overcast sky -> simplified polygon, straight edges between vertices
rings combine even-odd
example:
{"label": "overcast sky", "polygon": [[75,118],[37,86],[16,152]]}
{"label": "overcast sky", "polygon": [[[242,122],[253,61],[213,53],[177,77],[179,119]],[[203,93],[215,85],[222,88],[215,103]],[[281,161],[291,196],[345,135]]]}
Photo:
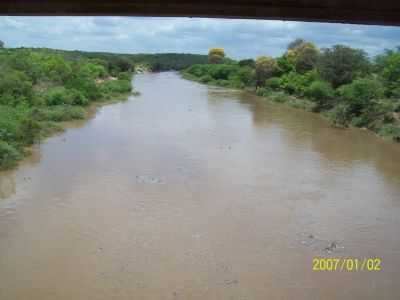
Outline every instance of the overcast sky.
{"label": "overcast sky", "polygon": [[106,51],[120,53],[150,53],[177,52],[206,54],[211,47],[223,47],[229,57],[238,58],[256,57],[262,55],[278,56],[284,52],[288,43],[298,37],[314,42],[320,47],[328,47],[339,43],[366,50],[371,56],[380,53],[386,48],[393,48],[400,45],[400,27],[393,27],[295,22],[272,21],[186,18],[147,18],[125,17],[0,17],[0,40],[4,41],[7,47],[46,47],[73,50]]}

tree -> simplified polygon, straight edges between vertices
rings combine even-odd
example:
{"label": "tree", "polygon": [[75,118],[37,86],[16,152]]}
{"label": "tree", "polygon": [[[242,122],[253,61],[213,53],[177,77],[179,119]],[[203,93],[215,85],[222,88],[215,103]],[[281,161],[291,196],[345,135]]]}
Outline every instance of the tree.
{"label": "tree", "polygon": [[24,101],[29,101],[31,98],[33,92],[32,87],[32,83],[29,79],[23,72],[10,70],[10,71],[0,73],[0,104],[10,105],[14,106]]}
{"label": "tree", "polygon": [[233,65],[220,64],[220,65],[212,65],[209,72],[212,77],[217,80],[226,80],[237,71],[237,66]]}
{"label": "tree", "polygon": [[11,68],[17,70],[26,74],[35,85],[41,77],[48,71],[47,69],[52,67],[47,63],[52,60],[53,60],[53,56],[39,52],[32,51],[28,49],[20,49],[17,51],[10,51],[7,57],[7,65]]}
{"label": "tree", "polygon": [[222,62],[225,57],[226,56],[223,48],[212,48],[211,50],[210,48],[208,55],[208,59],[209,63],[214,64],[218,64]]}
{"label": "tree", "polygon": [[64,59],[61,55],[50,55],[46,60],[44,64],[44,71],[48,78],[52,81],[60,83],[65,83],[72,75],[72,71],[71,64]]}
{"label": "tree", "polygon": [[304,73],[311,70],[315,68],[319,55],[319,51],[315,45],[302,39],[296,39],[288,45],[288,50],[285,54],[280,60],[279,63],[285,71],[285,73],[292,71],[289,66],[293,65],[298,73]]}
{"label": "tree", "polygon": [[312,83],[318,79],[318,75],[315,70],[305,72],[307,73],[301,74],[294,71],[283,75],[280,79],[280,87],[290,94],[295,94],[300,96],[304,96],[305,92]]}
{"label": "tree", "polygon": [[334,91],[329,83],[325,82],[325,81],[318,80],[311,83],[311,84],[306,91],[306,95],[312,100],[318,104],[317,108],[318,110],[322,107],[326,106],[331,107],[331,103],[330,103],[334,96]]}
{"label": "tree", "polygon": [[292,50],[301,44],[305,43],[305,41],[303,40],[304,39],[298,38],[296,39],[290,43],[289,43],[287,48],[288,50]]}
{"label": "tree", "polygon": [[400,97],[400,52],[393,52],[387,57],[385,65],[382,72],[382,75],[384,79],[386,87],[387,87],[387,92],[388,96],[399,97]]}
{"label": "tree", "polygon": [[261,86],[265,84],[266,79],[276,76],[279,72],[280,70],[276,60],[270,57],[265,56],[261,56],[256,59],[255,66],[255,70],[256,80],[257,86]]}
{"label": "tree", "polygon": [[4,48],[5,44],[4,42],[0,40],[0,49],[3,48]]}
{"label": "tree", "polygon": [[254,69],[248,66],[247,66],[240,68],[237,72],[237,77],[245,86],[249,86],[254,85]]}
{"label": "tree", "polygon": [[277,59],[277,62],[280,69],[283,73],[289,73],[293,71],[295,71],[295,62],[293,57],[293,60],[287,52],[286,54],[285,54]]}
{"label": "tree", "polygon": [[281,82],[280,78],[276,77],[272,77],[268,79],[267,79],[265,83],[265,86],[270,89],[274,90],[278,90],[281,86]]}
{"label": "tree", "polygon": [[0,169],[4,169],[12,167],[15,165],[15,161],[21,158],[21,156],[19,152],[11,145],[5,142],[0,140]]}
{"label": "tree", "polygon": [[196,64],[194,65],[193,65],[187,69],[187,73],[189,73],[195,76],[200,77],[201,77],[207,73],[207,70],[204,65]]}
{"label": "tree", "polygon": [[66,82],[65,87],[69,89],[74,89],[80,91],[87,98],[91,100],[94,100],[100,98],[101,94],[99,88],[96,84],[93,78],[91,78],[89,74],[84,70],[80,69],[77,69],[73,74],[70,79]]}
{"label": "tree", "polygon": [[395,82],[400,83],[400,52],[393,52],[387,57],[385,65],[383,69],[382,76],[383,74],[384,79],[390,82]]}
{"label": "tree", "polygon": [[374,59],[374,63],[373,68],[374,72],[378,73],[382,73],[384,68],[386,67],[388,63],[388,59],[392,56],[391,55],[395,53],[395,51],[391,49],[385,49],[383,54],[381,54],[377,55]]}
{"label": "tree", "polygon": [[338,90],[341,99],[341,103],[333,110],[333,118],[335,122],[346,126],[350,123],[354,126],[360,127],[373,126],[373,122],[377,120],[388,112],[388,108],[379,101],[384,96],[384,90],[380,81],[373,77],[369,77],[367,78],[360,78],[355,80],[349,84],[341,86]]}
{"label": "tree", "polygon": [[248,66],[252,68],[256,67],[255,66],[255,63],[254,59],[243,59],[245,60],[241,60],[238,62],[239,66],[244,67],[244,66]]}
{"label": "tree", "polygon": [[132,62],[131,61],[131,60],[126,57],[122,56],[116,56],[109,61],[109,69],[111,74],[115,75],[120,72],[124,72],[131,71],[133,68],[134,67]]}
{"label": "tree", "polygon": [[331,48],[323,49],[318,65],[318,71],[324,79],[331,83],[334,88],[336,88],[342,85],[350,83],[351,81],[360,76],[364,75],[368,72],[370,65],[366,54],[363,50],[355,49],[341,45],[336,45]]}
{"label": "tree", "polygon": [[38,137],[41,130],[40,123],[31,116],[29,118],[22,120],[19,130],[20,136],[19,138],[24,141],[25,144],[29,145],[34,143]]}
{"label": "tree", "polygon": [[87,63],[82,66],[82,69],[89,74],[90,77],[95,79],[98,78],[103,78],[107,76],[107,72],[105,67],[102,65],[91,63]]}
{"label": "tree", "polygon": [[303,42],[297,46],[293,49],[295,61],[295,67],[297,72],[302,73],[314,69],[317,63],[319,52],[317,48],[313,43],[307,42]]}
{"label": "tree", "polygon": [[373,78],[362,78],[354,80],[351,84],[344,85],[338,90],[341,97],[345,104],[349,105],[350,112],[356,115],[360,114],[362,110],[366,110],[370,109],[372,104],[373,104],[373,100],[377,100],[383,96],[383,86],[377,79]]}

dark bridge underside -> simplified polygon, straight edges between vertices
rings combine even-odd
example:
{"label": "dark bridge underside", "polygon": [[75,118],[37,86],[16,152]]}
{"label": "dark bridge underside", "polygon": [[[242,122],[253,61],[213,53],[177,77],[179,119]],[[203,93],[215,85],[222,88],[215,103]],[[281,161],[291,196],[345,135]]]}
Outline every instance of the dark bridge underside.
{"label": "dark bridge underside", "polygon": [[187,1],[181,0],[172,0],[168,1],[158,0],[145,0],[139,1],[129,0],[7,0],[0,0],[0,14],[5,15],[110,15],[133,16],[182,16],[205,17],[248,18],[273,19],[330,22],[338,22],[395,25],[400,25],[400,0],[191,0]]}

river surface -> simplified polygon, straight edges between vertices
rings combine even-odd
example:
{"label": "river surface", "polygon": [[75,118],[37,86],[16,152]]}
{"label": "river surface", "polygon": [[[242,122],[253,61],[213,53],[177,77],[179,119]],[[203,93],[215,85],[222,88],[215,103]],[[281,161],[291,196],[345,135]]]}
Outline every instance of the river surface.
{"label": "river surface", "polygon": [[[142,94],[125,102],[102,107],[89,121],[75,124],[64,133],[43,142],[17,170],[0,174],[0,300],[30,300],[197,299],[202,300],[329,299],[400,299],[400,145],[383,141],[367,131],[334,129],[318,115],[272,103],[245,92],[206,86],[181,79],[177,73],[165,73],[137,75],[133,84]],[[382,259],[381,271],[335,272],[312,271],[313,257],[350,258],[378,257]]]}

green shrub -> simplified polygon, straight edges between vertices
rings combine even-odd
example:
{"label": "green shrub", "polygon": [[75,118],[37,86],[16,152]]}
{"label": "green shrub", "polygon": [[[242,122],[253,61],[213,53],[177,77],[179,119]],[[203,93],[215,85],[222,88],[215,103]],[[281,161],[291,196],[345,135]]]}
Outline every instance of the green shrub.
{"label": "green shrub", "polygon": [[108,67],[111,73],[116,74],[120,73],[121,72],[126,72],[130,71],[134,69],[134,66],[131,60],[128,58],[124,56],[122,56],[118,55],[120,56],[115,56],[110,59],[109,61],[109,65]]}
{"label": "green shrub", "polygon": [[15,140],[16,138],[17,133],[18,129],[18,124],[19,124],[16,113],[15,108],[2,105],[0,107],[0,140],[6,141],[10,142]]}
{"label": "green shrub", "polygon": [[118,74],[117,78],[120,80],[124,80],[131,81],[132,77],[132,73],[130,72],[122,72]]}
{"label": "green shrub", "polygon": [[398,102],[394,104],[393,110],[396,112],[400,112],[400,101],[398,101]]}
{"label": "green shrub", "polygon": [[255,70],[250,67],[246,66],[238,69],[235,75],[235,78],[246,86],[254,86],[255,84]]}
{"label": "green shrub", "polygon": [[351,121],[351,125],[355,127],[366,127],[371,123],[372,119],[371,119],[369,114],[361,114],[361,115],[354,117],[353,117]]}
{"label": "green shrub", "polygon": [[370,110],[373,104],[373,100],[377,100],[384,96],[384,91],[383,86],[376,78],[363,78],[354,80],[351,84],[345,85],[339,88],[338,91],[340,96],[345,103],[347,103],[351,112],[356,115],[360,114],[364,110]]}
{"label": "green shrub", "polygon": [[209,73],[212,77],[213,79],[218,80],[226,80],[238,70],[238,67],[234,65],[218,64],[213,64],[215,65],[210,65],[210,69]]}
{"label": "green shrub", "polygon": [[229,86],[230,86],[234,88],[241,89],[245,87],[245,84],[238,79],[233,79],[235,80],[230,80],[229,82]]}
{"label": "green shrub", "polygon": [[66,104],[70,104],[70,101],[69,96],[67,92],[67,89],[63,87],[56,87],[51,89],[50,89],[45,93],[44,97],[46,101],[46,104],[50,106],[57,105]]}
{"label": "green shrub", "polygon": [[50,106],[66,104],[71,105],[79,105],[83,106],[87,105],[89,101],[86,96],[82,92],[75,89],[67,89],[63,87],[57,87],[49,89],[46,93],[43,94],[44,100],[45,98],[46,105]]}
{"label": "green shrub", "polygon": [[282,92],[280,92],[275,94],[270,97],[274,102],[283,103],[290,101],[290,97],[286,94]]}
{"label": "green shrub", "polygon": [[230,86],[230,82],[228,80],[218,79],[220,80],[216,80],[216,84],[223,87],[228,87]]}
{"label": "green shrub", "polygon": [[386,86],[388,87],[387,92],[388,95],[394,98],[400,98],[400,51],[388,51],[386,56],[384,60],[384,64],[382,72],[382,77],[384,78]]}
{"label": "green shrub", "polygon": [[64,129],[62,125],[57,122],[51,121],[40,121],[41,125],[40,138],[52,136],[51,135],[58,132],[62,132]]}
{"label": "green shrub", "polygon": [[71,78],[73,71],[71,65],[73,65],[62,56],[57,54],[52,54],[46,56],[43,62],[43,67],[44,73],[50,81],[62,84]]}
{"label": "green shrub", "polygon": [[391,83],[387,89],[386,87],[385,94],[392,98],[396,99],[400,99],[400,78],[398,83]]}
{"label": "green shrub", "polygon": [[257,88],[256,93],[259,96],[268,97],[271,93],[271,91],[269,89],[265,88],[261,87],[263,88]]}
{"label": "green shrub", "polygon": [[0,104],[10,105],[14,106],[19,104],[23,102],[29,102],[33,94],[32,83],[27,76],[23,73],[19,71],[3,70],[0,74]]}
{"label": "green shrub", "polygon": [[383,96],[383,87],[382,83],[378,80],[370,77],[371,78],[363,78],[354,80],[352,83],[341,87],[339,91],[342,97],[346,100],[352,101],[353,100],[362,99],[366,101],[379,98]]}
{"label": "green shrub", "polygon": [[4,141],[0,141],[0,169],[5,169],[13,167],[16,163],[17,160],[21,159],[22,156],[17,149],[13,146]]}
{"label": "green shrub", "polygon": [[400,142],[400,127],[392,124],[384,124],[380,129],[378,133],[380,135],[387,138],[390,138],[397,142]]}
{"label": "green shrub", "polygon": [[311,84],[306,91],[306,94],[308,97],[316,102],[318,102],[331,99],[334,95],[334,91],[330,85],[330,84],[324,81],[316,81],[312,83]]}
{"label": "green shrub", "polygon": [[66,82],[65,87],[68,89],[74,89],[81,92],[86,98],[92,101],[101,98],[102,94],[99,88],[96,84],[94,80],[81,71],[78,71],[78,73],[74,74],[71,79],[70,79]]}
{"label": "green shrub", "polygon": [[319,81],[319,80],[311,83],[311,85],[307,88],[305,93],[307,97],[308,97],[317,104],[316,110],[317,109],[319,109],[323,107],[331,107],[332,105],[331,100],[333,99],[334,95],[334,91],[329,83],[328,83],[324,81]]}
{"label": "green shrub", "polygon": [[[374,104],[373,109],[375,113],[376,116],[387,115],[391,114],[390,115],[392,118],[393,116],[393,112],[396,112],[396,110],[400,104],[399,102],[395,101],[392,99],[382,99],[378,101],[374,101]],[[387,117],[384,118],[388,118],[388,115]]]}
{"label": "green shrub", "polygon": [[208,74],[205,75],[201,77],[200,78],[200,82],[204,83],[208,83],[212,81],[214,79]]}
{"label": "green shrub", "polygon": [[92,63],[86,63],[81,67],[82,71],[88,74],[88,76],[89,76],[94,79],[99,78],[103,78],[107,76],[108,74],[106,69],[104,66]]}
{"label": "green shrub", "polygon": [[306,91],[311,84],[315,81],[318,80],[318,76],[316,72],[315,71],[311,71],[307,72],[304,74],[300,74],[296,72],[292,71],[291,73],[285,74],[281,77],[281,81],[280,84],[283,89],[290,94],[294,94],[300,96],[304,96]]}
{"label": "green shrub", "polygon": [[253,68],[255,67],[255,63],[254,59],[243,59],[245,60],[240,60],[238,63],[239,66],[242,67],[248,66],[249,67]]}
{"label": "green shrub", "polygon": [[68,90],[69,100],[70,98],[70,104],[75,105],[86,106],[89,102],[88,98],[80,91],[79,91],[75,89],[72,89]]}
{"label": "green shrub", "polygon": [[79,119],[84,119],[86,115],[85,111],[82,107],[78,106],[64,105],[54,106],[38,110],[37,114],[37,118],[41,121],[51,121],[58,122],[74,120]]}
{"label": "green shrub", "polygon": [[333,124],[336,126],[343,127],[347,127],[349,124],[352,118],[352,114],[348,104],[340,103],[331,110],[328,114],[328,116]]}
{"label": "green shrub", "polygon": [[34,143],[38,138],[40,134],[41,128],[40,123],[35,119],[34,118],[32,114],[30,114],[29,118],[24,119],[20,124],[18,130],[18,135],[17,139],[20,140],[22,145],[30,145]]}
{"label": "green shrub", "polygon": [[124,93],[131,92],[132,90],[132,86],[130,81],[128,80],[112,80],[104,82],[100,85],[100,91],[105,94],[120,93]]}
{"label": "green shrub", "polygon": [[265,85],[268,89],[269,88],[273,90],[276,90],[280,88],[280,84],[281,84],[280,78],[276,77],[272,77],[272,78],[267,79],[265,83]]}
{"label": "green shrub", "polygon": [[279,67],[282,71],[284,73],[289,73],[293,71],[295,71],[295,63],[294,59],[292,60],[287,56],[289,55],[283,55],[277,59],[277,62]]}
{"label": "green shrub", "polygon": [[303,98],[302,99],[296,98],[291,98],[287,103],[291,106],[295,108],[299,108],[308,111],[316,111],[316,103]]}
{"label": "green shrub", "polygon": [[197,77],[200,77],[206,74],[207,73],[206,70],[203,65],[199,65],[197,64],[192,66],[187,69],[186,68],[186,72]]}

